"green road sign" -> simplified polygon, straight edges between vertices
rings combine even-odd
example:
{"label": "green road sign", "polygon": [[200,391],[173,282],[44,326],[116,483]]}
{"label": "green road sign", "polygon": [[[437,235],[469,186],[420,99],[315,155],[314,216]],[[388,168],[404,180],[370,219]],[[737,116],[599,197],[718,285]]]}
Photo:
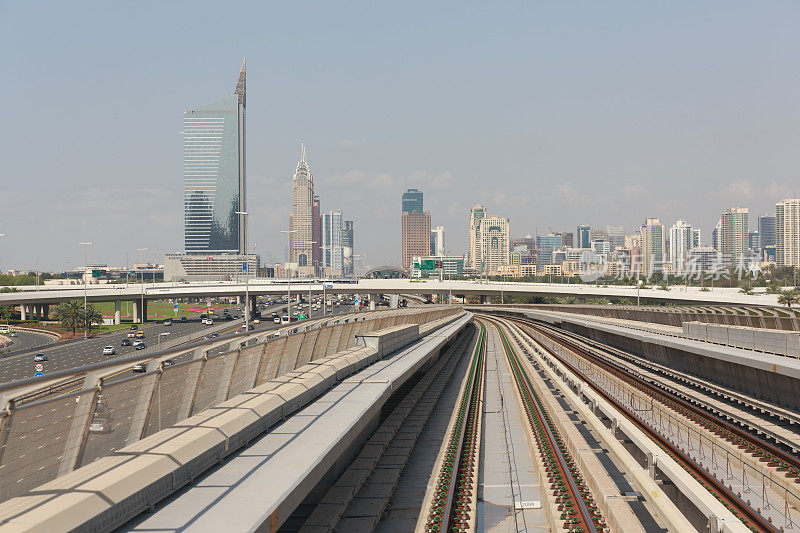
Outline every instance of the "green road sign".
{"label": "green road sign", "polygon": [[307,318],[307,315],[304,313],[299,313],[298,315],[298,319],[301,320],[303,320]]}
{"label": "green road sign", "polygon": [[434,260],[429,259],[425,259],[420,261],[419,266],[419,270],[435,270],[436,266],[436,261]]}

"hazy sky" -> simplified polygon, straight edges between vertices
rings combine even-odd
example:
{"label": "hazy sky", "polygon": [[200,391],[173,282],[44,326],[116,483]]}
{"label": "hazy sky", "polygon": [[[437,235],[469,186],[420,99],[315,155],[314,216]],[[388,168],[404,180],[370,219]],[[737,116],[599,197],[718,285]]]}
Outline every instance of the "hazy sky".
{"label": "hazy sky", "polygon": [[282,258],[290,203],[290,181],[304,140],[324,211],[338,208],[355,221],[356,250],[372,265],[400,262],[400,194],[408,187],[421,187],[433,224],[446,226],[448,249],[465,250],[468,209],[483,202],[490,213],[510,217],[513,236],[554,231],[573,231],[578,223],[622,225],[632,231],[649,216],[671,224],[679,217],[701,227],[706,242],[721,211],[732,204],[750,207],[752,227],[757,213],[773,213],[775,201],[800,191],[800,3],[795,1],[503,2],[10,2],[0,0],[0,234],[0,268],[25,268],[60,269],[84,262],[80,241],[93,241],[88,261],[119,265],[138,257],[137,248],[148,247],[147,257],[183,250],[182,111],[232,94],[243,55],[248,65],[247,166],[251,236],[260,251]]}

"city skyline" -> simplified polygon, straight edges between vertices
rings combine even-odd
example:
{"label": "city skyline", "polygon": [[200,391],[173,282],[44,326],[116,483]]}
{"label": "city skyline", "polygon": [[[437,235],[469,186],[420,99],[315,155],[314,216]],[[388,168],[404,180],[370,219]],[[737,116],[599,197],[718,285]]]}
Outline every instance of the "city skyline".
{"label": "city skyline", "polygon": [[[397,241],[380,237],[401,233],[392,199],[409,187],[422,187],[435,223],[447,227],[453,252],[466,252],[465,213],[477,202],[511,220],[515,236],[569,230],[581,223],[623,225],[630,233],[647,217],[658,217],[667,225],[684,218],[709,235],[721,211],[734,204],[748,207],[752,217],[774,213],[775,202],[797,196],[797,111],[792,103],[799,84],[796,62],[798,8],[790,5],[760,8],[713,3],[676,9],[650,6],[624,10],[621,4],[603,7],[525,6],[512,24],[528,31],[505,31],[497,42],[477,38],[485,52],[475,57],[465,45],[476,29],[507,27],[499,13],[468,8],[460,16],[465,33],[442,24],[448,10],[433,9],[417,40],[395,41],[403,32],[375,33],[371,50],[354,49],[357,40],[332,31],[332,21],[364,29],[368,20],[388,13],[367,13],[347,22],[348,10],[321,9],[327,16],[307,21],[316,38],[279,54],[264,54],[287,37],[280,26],[268,38],[254,28],[260,15],[281,21],[299,17],[297,7],[253,7],[253,20],[222,31],[220,42],[199,45],[190,39],[199,16],[169,5],[155,22],[134,7],[105,6],[84,18],[61,6],[3,5],[3,44],[28,43],[26,54],[4,57],[4,73],[27,84],[4,83],[0,95],[19,104],[3,111],[3,122],[15,125],[3,138],[5,204],[0,223],[0,268],[59,270],[82,261],[81,239],[94,242],[89,259],[111,264],[132,263],[144,247],[149,261],[184,249],[180,204],[183,194],[180,112],[230,89],[231,67],[247,55],[251,63],[248,99],[248,206],[251,241],[264,256],[283,257],[287,214],[285,182],[301,140],[313,147],[324,211],[335,206],[360,224],[359,251],[372,264],[397,263]],[[383,83],[399,74],[434,82],[422,93]],[[509,80],[513,92],[508,96],[472,77],[473,70]],[[152,35],[132,54],[125,45],[135,39],[143,25]],[[639,19],[639,27],[602,26],[622,16]],[[412,16],[392,11],[400,29],[412,27]],[[460,115],[468,102],[477,104],[468,123]],[[680,50],[670,51],[678,24],[682,29]],[[8,21],[43,19],[40,29]],[[584,37],[572,43],[561,34],[579,29]],[[49,43],[60,38],[73,46],[55,50]],[[444,57],[456,59],[444,72],[438,67]],[[686,9],[697,22],[685,28]],[[342,61],[334,54],[346,51],[351,57]],[[105,66],[86,75],[89,64]],[[365,61],[376,68],[362,73]],[[331,77],[329,63],[340,71]]]}

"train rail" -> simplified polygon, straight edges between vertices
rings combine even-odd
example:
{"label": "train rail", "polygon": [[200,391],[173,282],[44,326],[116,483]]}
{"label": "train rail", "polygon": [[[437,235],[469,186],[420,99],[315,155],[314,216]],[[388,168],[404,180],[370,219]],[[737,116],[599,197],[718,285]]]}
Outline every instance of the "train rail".
{"label": "train rail", "polygon": [[566,530],[578,533],[587,532],[601,533],[607,529],[603,519],[580,472],[542,401],[534,389],[532,382],[500,323],[496,323],[506,356],[539,450],[559,509],[562,513],[560,517]]}
{"label": "train rail", "polygon": [[481,322],[479,336],[467,376],[467,382],[458,406],[458,413],[448,445],[437,483],[425,531],[436,533],[443,531],[454,532],[470,531],[475,509],[472,506],[475,494],[477,453],[480,440],[480,430],[486,349],[486,326]]}
{"label": "train rail", "polygon": [[[604,358],[597,355],[563,332],[527,319],[506,317],[509,321],[531,328],[551,341],[569,349],[581,357],[613,375],[618,379],[646,392],[654,398],[714,432],[731,440],[742,448],[756,450],[754,455],[768,453],[764,458],[779,467],[788,466],[787,475],[792,475],[791,469],[800,466],[794,457],[771,445],[679,398],[670,396],[650,383],[613,365]],[[541,346],[635,424],[655,442],[752,531],[757,532],[777,532],[776,527],[695,461],[691,457],[638,418],[633,412],[599,387],[578,368],[546,346]]]}

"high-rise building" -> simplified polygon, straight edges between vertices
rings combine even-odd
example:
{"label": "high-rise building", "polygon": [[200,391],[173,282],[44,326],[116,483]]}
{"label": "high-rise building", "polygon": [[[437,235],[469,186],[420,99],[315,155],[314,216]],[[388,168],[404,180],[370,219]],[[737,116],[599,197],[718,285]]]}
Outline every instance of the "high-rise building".
{"label": "high-rise building", "polygon": [[481,253],[480,230],[480,222],[486,215],[485,207],[479,204],[471,208],[469,218],[469,265],[474,269],[481,269]]}
{"label": "high-rise building", "polygon": [[447,255],[445,247],[445,230],[443,226],[438,226],[431,231],[431,255],[438,256],[443,256]]}
{"label": "high-rise building", "polygon": [[243,61],[235,91],[232,95],[184,112],[185,247],[186,254],[246,254],[246,226],[236,212],[246,210],[245,148],[246,70]]}
{"label": "high-rise building", "polygon": [[544,265],[550,264],[553,250],[563,246],[562,235],[553,233],[536,237],[537,259],[537,269],[543,269]]}
{"label": "high-rise building", "polygon": [[785,199],[780,202],[776,203],[776,265],[781,266],[800,267],[800,199],[797,198],[793,199]]}
{"label": "high-rise building", "polygon": [[574,247],[574,234],[571,232],[557,232],[558,235],[561,235],[562,239],[562,245],[570,248]]}
{"label": "high-rise building", "polygon": [[423,206],[423,194],[420,190],[413,188],[409,188],[402,196],[402,212],[412,212],[421,213],[424,211]]}
{"label": "high-rise building", "polygon": [[728,266],[732,266],[736,265],[740,262],[747,262],[749,256],[748,252],[749,248],[749,233],[748,208],[732,207],[722,213],[721,220],[721,231],[718,237],[721,246],[720,250],[722,254],[723,260]]}
{"label": "high-rise building", "polygon": [[301,157],[294,175],[292,191],[293,195],[293,210],[290,216],[290,230],[297,230],[290,234],[290,263],[295,263],[298,276],[315,276],[315,269],[313,265],[314,229],[314,180],[306,159],[305,147],[301,144]]}
{"label": "high-rise building", "polygon": [[500,267],[505,266],[510,264],[510,225],[508,219],[497,216],[491,216],[480,219],[480,246],[481,266],[480,270],[487,273],[493,273],[498,271]]}
{"label": "high-rise building", "polygon": [[624,227],[620,226],[611,226],[606,226],[606,230],[611,248],[612,251],[618,248],[625,248],[625,240],[626,232]]}
{"label": "high-rise building", "polygon": [[764,248],[768,246],[776,246],[776,217],[774,216],[762,215],[757,217],[757,230],[759,235],[757,251],[760,257]]}
{"label": "high-rise building", "polygon": [[324,266],[330,269],[331,276],[339,277],[345,275],[345,262],[343,240],[344,232],[342,211],[335,210],[322,215],[322,253],[324,260]]}
{"label": "high-rise building", "polygon": [[322,265],[322,223],[320,211],[320,197],[315,195],[312,204],[312,257],[312,263],[315,268]]}
{"label": "high-rise building", "polygon": [[590,248],[590,236],[591,226],[587,225],[579,225],[577,228],[575,238],[576,236],[576,248]]}
{"label": "high-rise building", "polygon": [[684,272],[690,257],[689,253],[691,249],[697,246],[695,239],[696,233],[692,226],[688,224],[685,220],[679,220],[669,229],[669,260],[676,272]]}
{"label": "high-rise building", "polygon": [[414,257],[426,257],[430,255],[430,212],[402,212],[402,268],[409,269]]}
{"label": "high-rise building", "polygon": [[342,235],[342,242],[344,258],[344,273],[345,275],[354,273],[353,255],[354,253],[354,222],[351,220],[345,220]]}
{"label": "high-rise building", "polygon": [[712,247],[718,251],[721,251],[721,241],[722,225],[722,221],[723,220],[719,219],[715,226],[714,230],[712,232]]}
{"label": "high-rise building", "polygon": [[640,274],[645,280],[657,272],[661,272],[665,258],[665,228],[658,218],[648,218],[640,228],[641,238],[641,267]]}

